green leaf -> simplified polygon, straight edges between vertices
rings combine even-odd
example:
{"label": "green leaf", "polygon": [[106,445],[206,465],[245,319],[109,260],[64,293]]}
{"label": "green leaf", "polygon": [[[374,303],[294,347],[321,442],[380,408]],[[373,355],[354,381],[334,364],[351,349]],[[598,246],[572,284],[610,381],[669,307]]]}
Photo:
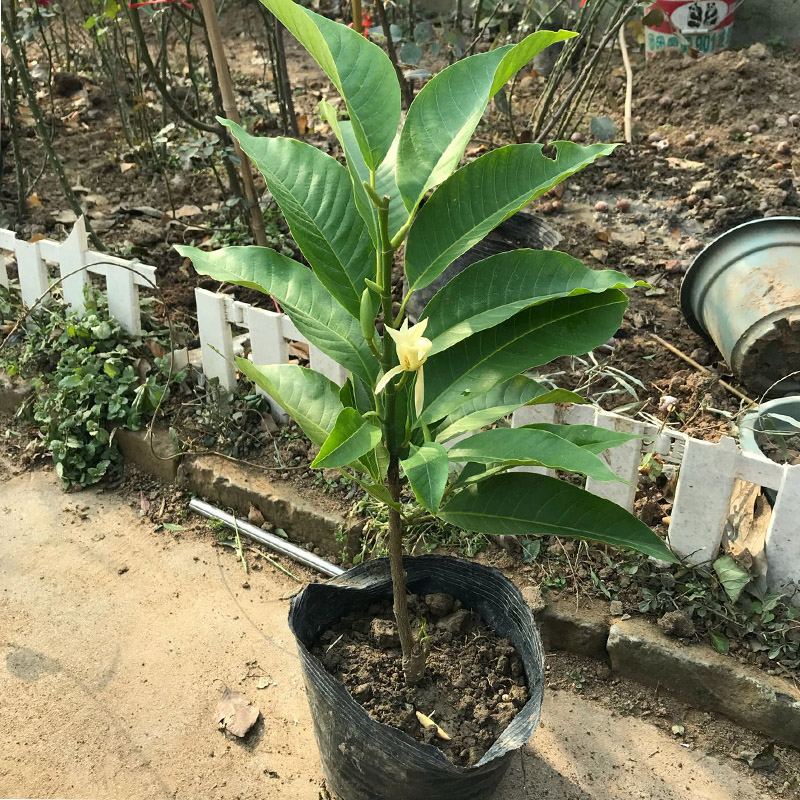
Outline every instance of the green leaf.
{"label": "green leaf", "polygon": [[481,396],[525,370],[544,364],[563,355],[577,355],[585,353],[604,342],[618,330],[628,299],[620,290],[611,289],[599,294],[587,294],[553,300],[521,312],[498,326],[472,335],[445,351],[429,358],[425,365],[425,405],[420,420],[429,425],[452,413],[474,398]]}
{"label": "green leaf", "polygon": [[539,466],[579,473],[600,481],[618,481],[622,480],[596,455],[567,440],[547,431],[528,428],[497,428],[478,433],[458,442],[449,450],[448,455],[451,461],[463,461],[487,464],[503,463],[515,466]]}
{"label": "green leaf", "polygon": [[592,270],[576,259],[562,252],[521,249],[498,254],[473,264],[456,276],[434,295],[421,315],[429,319],[426,335],[433,343],[431,355],[444,350],[473,333],[495,326],[524,309],[555,298],[601,292],[611,288],[632,288],[638,282],[614,270]]}
{"label": "green leaf", "polygon": [[289,364],[260,366],[252,364],[247,358],[237,358],[236,363],[242,373],[269,394],[300,426],[309,440],[318,446],[322,446],[332,430],[338,416],[343,408],[339,398],[339,387],[327,378],[311,369]]}
{"label": "green leaf", "polygon": [[477,430],[498,420],[505,417],[524,405],[557,402],[571,402],[584,403],[585,401],[574,393],[564,390],[548,390],[542,384],[523,375],[516,375],[511,379],[468,401],[441,422],[435,434],[436,441],[443,442],[459,434]]}
{"label": "green leaf", "polygon": [[457,166],[489,100],[521,67],[547,46],[576,35],[566,31],[542,31],[532,34],[515,46],[509,45],[463,59],[441,71],[426,84],[411,104],[401,133],[397,166],[397,181],[407,209],[414,210],[427,191],[447,178]]}
{"label": "green leaf", "polygon": [[185,530],[184,526],[174,523],[166,522],[162,524],[164,528],[172,532],[179,532]]}
{"label": "green leaf", "polygon": [[[377,212],[363,185],[370,182],[370,171],[359,150],[351,121],[338,121],[336,109],[326,101],[321,101],[319,105],[321,116],[330,124],[344,151],[353,188],[357,210],[366,224],[375,247],[380,247]],[[396,158],[399,139],[399,133],[395,138],[386,156],[375,172],[375,189],[378,196],[390,196],[389,213],[389,234],[392,238],[407,221],[409,214],[400,196],[395,177]]]}
{"label": "green leaf", "polygon": [[331,468],[342,467],[356,461],[362,456],[374,449],[381,440],[382,436],[380,428],[364,420],[355,408],[344,408],[339,414],[329,436],[322,445],[319,453],[310,466],[316,468]]}
{"label": "green leaf", "polygon": [[727,595],[734,604],[737,601],[742,591],[750,582],[752,578],[748,571],[736,563],[732,557],[727,554],[716,559],[713,563],[713,567]]}
{"label": "green leaf", "polygon": [[410,291],[429,285],[453,261],[486,236],[490,231],[525,205],[571,175],[603,156],[610,154],[615,146],[601,144],[584,147],[570,142],[556,142],[557,154],[554,160],[544,156],[541,144],[520,144],[503,147],[486,154],[458,170],[434,192],[419,212],[410,229],[406,248],[406,270]]}
{"label": "green leaf", "polygon": [[589,425],[572,425],[549,423],[534,423],[523,427],[523,429],[535,429],[549,432],[569,441],[582,448],[596,454],[602,453],[609,448],[619,446],[633,439],[643,438],[636,434],[625,433]]}
{"label": "green leaf", "polygon": [[330,357],[371,385],[375,382],[379,366],[362,335],[358,319],[350,315],[337,303],[311,270],[269,248],[254,246],[225,248],[209,253],[190,246],[175,246],[180,254],[191,259],[197,272],[215,279],[254,289],[275,296],[300,332]]}
{"label": "green leaf", "polygon": [[709,635],[712,645],[716,651],[722,654],[727,654],[730,649],[730,643],[727,637],[714,631],[709,631]]}
{"label": "green leaf", "polygon": [[620,547],[627,547],[661,560],[677,564],[677,559],[649,527],[613,502],[590,494],[580,488],[548,476],[524,472],[513,472],[491,477],[466,488],[451,498],[438,515],[444,521],[468,531],[490,534],[520,535],[547,534],[571,538],[592,540]]}
{"label": "green leaf", "polygon": [[358,317],[360,297],[365,287],[364,278],[374,276],[376,253],[366,227],[352,201],[352,187],[348,170],[333,158],[317,148],[297,140],[280,137],[254,137],[229,120],[221,120],[231,131],[265,178],[267,185],[283,212],[293,237],[322,284],[352,315]]}
{"label": "green leaf", "polygon": [[442,445],[434,442],[427,442],[419,447],[411,446],[409,457],[401,461],[402,467],[416,498],[423,507],[433,513],[437,513],[447,482],[449,466],[447,452]]}
{"label": "green leaf", "polygon": [[261,0],[275,14],[317,62],[344,99],[360,150],[368,167],[375,170],[386,155],[395,137],[400,119],[400,88],[393,65],[382,49],[360,34],[344,25],[329,20],[289,0]]}

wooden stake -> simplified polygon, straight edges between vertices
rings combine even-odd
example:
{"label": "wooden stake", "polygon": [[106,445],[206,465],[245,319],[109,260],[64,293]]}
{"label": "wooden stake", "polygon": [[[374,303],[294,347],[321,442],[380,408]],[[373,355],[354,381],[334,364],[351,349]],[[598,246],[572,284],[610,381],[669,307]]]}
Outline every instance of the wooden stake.
{"label": "wooden stake", "polygon": [[631,65],[625,37],[625,28],[624,25],[619,29],[619,41],[626,77],[626,89],[624,109],[624,131],[625,139],[628,144],[632,144],[632,107],[633,79]]}
{"label": "wooden stake", "polygon": [[352,16],[353,28],[358,34],[363,34],[363,24],[361,0],[352,0]]}
{"label": "wooden stake", "polygon": [[[218,24],[214,0],[200,0],[201,7],[210,43],[225,113],[229,119],[240,125],[241,121],[235,102],[231,77]],[[231,136],[235,152],[240,161],[240,168],[246,201],[248,203],[253,233],[258,245],[267,246],[267,239],[263,219],[257,197],[250,164],[235,137]]]}

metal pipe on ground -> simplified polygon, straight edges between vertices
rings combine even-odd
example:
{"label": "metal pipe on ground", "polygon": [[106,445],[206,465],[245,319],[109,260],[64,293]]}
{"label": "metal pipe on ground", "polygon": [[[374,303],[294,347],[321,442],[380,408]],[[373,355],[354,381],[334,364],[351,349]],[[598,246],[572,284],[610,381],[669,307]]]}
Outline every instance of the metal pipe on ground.
{"label": "metal pipe on ground", "polygon": [[220,521],[230,528],[277,553],[289,557],[301,564],[316,570],[327,576],[332,577],[342,574],[343,569],[310,552],[275,535],[264,531],[245,520],[237,517],[204,501],[194,498],[189,502],[189,508],[197,513],[210,519]]}

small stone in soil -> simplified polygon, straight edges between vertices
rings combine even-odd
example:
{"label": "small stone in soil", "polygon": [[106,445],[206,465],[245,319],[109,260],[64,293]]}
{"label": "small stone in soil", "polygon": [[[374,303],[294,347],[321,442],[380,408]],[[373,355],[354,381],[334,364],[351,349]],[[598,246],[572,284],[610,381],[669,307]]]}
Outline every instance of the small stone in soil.
{"label": "small stone in soil", "polygon": [[696,631],[694,624],[690,618],[683,612],[678,611],[668,612],[659,619],[658,624],[667,635],[676,638],[688,638],[694,635]]}

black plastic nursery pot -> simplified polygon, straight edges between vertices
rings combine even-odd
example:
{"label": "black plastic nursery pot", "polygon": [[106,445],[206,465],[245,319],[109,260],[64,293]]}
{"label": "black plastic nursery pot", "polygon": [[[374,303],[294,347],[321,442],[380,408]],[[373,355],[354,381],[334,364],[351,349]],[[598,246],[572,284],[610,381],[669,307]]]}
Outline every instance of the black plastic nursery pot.
{"label": "black plastic nursery pot", "polygon": [[530,739],[539,722],[543,691],[543,650],[531,611],[516,586],[494,568],[448,556],[428,555],[404,558],[409,592],[417,594],[448,593],[479,615],[490,628],[513,644],[523,662],[530,698],[478,763],[470,767],[456,767],[437,747],[416,741],[403,731],[374,720],[336,677],[329,674],[310,650],[319,635],[347,614],[367,610],[371,605],[392,596],[389,559],[377,559],[358,566],[323,584],[311,584],[294,598],[289,613],[289,627],[296,638],[319,751],[328,787],[343,800],[481,800],[490,796],[510,766],[511,757]]}

